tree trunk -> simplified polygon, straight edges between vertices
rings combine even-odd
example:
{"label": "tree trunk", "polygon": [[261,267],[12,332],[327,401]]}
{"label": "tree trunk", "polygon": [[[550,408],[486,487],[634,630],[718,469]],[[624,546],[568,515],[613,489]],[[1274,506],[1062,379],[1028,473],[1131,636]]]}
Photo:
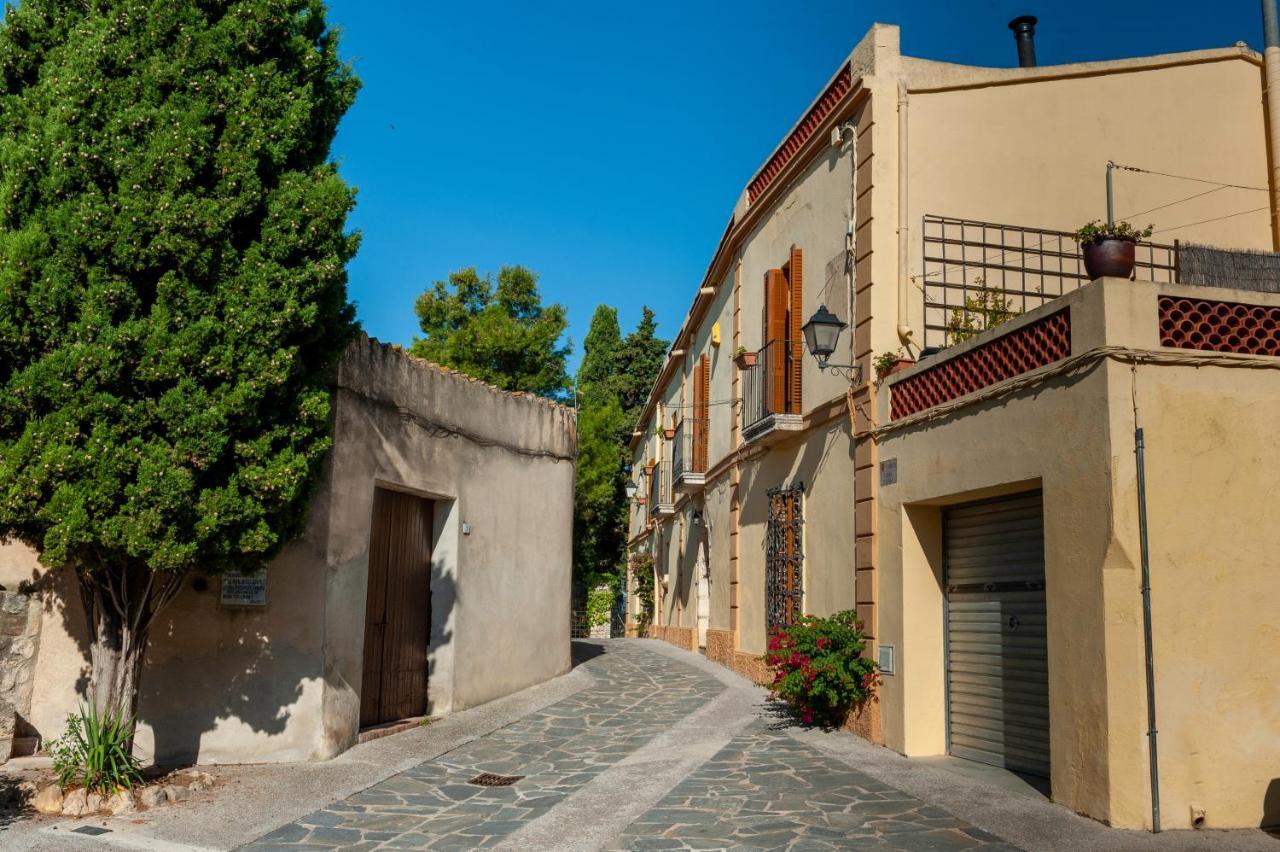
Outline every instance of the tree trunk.
{"label": "tree trunk", "polygon": [[139,685],[150,629],[158,612],[180,589],[186,572],[155,573],[142,566],[133,565],[113,570],[108,568],[78,569],[77,573],[88,624],[91,662],[89,699],[101,715],[125,719],[132,728],[137,710]]}

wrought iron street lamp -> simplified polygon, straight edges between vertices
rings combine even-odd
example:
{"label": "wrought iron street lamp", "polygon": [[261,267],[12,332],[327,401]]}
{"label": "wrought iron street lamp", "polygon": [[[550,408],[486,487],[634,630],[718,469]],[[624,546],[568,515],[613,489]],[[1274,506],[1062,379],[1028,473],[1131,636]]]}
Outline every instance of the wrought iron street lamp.
{"label": "wrought iron street lamp", "polygon": [[624,488],[628,500],[633,500],[638,492],[638,484],[628,476]]}
{"label": "wrought iron street lamp", "polygon": [[831,364],[828,359],[835,352],[840,335],[849,326],[823,304],[818,309],[802,328],[807,347],[817,361],[819,369],[823,371],[830,369],[838,375],[843,375],[853,381],[861,381],[861,369],[856,365]]}

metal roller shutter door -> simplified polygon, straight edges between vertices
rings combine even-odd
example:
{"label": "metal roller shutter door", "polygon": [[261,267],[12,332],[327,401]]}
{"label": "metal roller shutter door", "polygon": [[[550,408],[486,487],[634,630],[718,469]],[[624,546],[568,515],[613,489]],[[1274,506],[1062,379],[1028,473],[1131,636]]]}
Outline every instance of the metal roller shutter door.
{"label": "metal roller shutter door", "polygon": [[1038,492],[947,509],[943,520],[947,599],[947,683],[949,752],[956,756],[1045,777],[1049,775],[1049,725],[1042,494]]}

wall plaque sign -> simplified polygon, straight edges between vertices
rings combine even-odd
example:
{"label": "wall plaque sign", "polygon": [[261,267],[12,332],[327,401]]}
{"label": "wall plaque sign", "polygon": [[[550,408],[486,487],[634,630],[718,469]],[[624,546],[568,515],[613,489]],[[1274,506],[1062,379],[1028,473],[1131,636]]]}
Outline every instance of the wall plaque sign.
{"label": "wall plaque sign", "polygon": [[245,607],[260,607],[267,604],[266,573],[264,571],[252,574],[243,574],[229,573],[222,576],[221,581],[220,604],[224,606]]}
{"label": "wall plaque sign", "polygon": [[897,458],[885,459],[880,463],[879,482],[880,486],[887,486],[896,484],[897,480]]}

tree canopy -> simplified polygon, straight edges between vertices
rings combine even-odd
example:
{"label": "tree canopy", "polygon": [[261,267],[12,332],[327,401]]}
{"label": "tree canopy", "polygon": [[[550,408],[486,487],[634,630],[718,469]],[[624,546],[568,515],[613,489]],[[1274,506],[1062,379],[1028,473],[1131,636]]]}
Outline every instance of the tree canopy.
{"label": "tree canopy", "polygon": [[637,328],[622,338],[615,308],[601,304],[596,310],[584,342],[584,355],[577,374],[579,406],[578,434],[579,440],[575,501],[574,572],[579,590],[619,579],[624,569],[627,525],[626,475],[623,471],[631,430],[660,368],[668,344],[656,337],[656,320],[647,306]]}
{"label": "tree canopy", "polygon": [[423,337],[413,340],[411,354],[470,375],[506,390],[526,392],[562,400],[567,398],[572,387],[565,366],[572,346],[560,341],[567,327],[567,313],[561,304],[542,305],[536,274],[523,266],[503,266],[498,273],[496,287],[491,276],[480,277],[475,268],[467,268],[450,274],[448,282],[438,281],[417,299],[415,307]]}
{"label": "tree canopy", "polygon": [[132,715],[148,625],[188,572],[259,569],[298,531],[311,488],[330,445],[328,371],[357,330],[346,292],[346,266],[359,242],[344,226],[355,196],[329,160],[330,140],[360,85],[343,61],[320,0],[165,0],[26,0],[8,7],[0,33],[0,537],[16,538],[38,549],[45,566],[76,570],[92,626],[92,686],[99,706]]}

